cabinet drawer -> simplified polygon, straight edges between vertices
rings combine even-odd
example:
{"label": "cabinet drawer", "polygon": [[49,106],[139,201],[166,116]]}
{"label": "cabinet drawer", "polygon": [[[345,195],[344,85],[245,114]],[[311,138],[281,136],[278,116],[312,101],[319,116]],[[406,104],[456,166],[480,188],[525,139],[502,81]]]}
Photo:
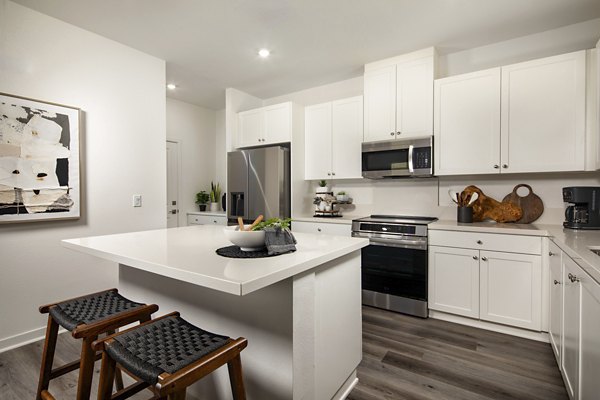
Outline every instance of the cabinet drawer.
{"label": "cabinet drawer", "polygon": [[318,223],[299,221],[292,221],[292,231],[295,232],[306,233],[325,234],[343,236],[351,236],[351,224],[323,223]]}
{"label": "cabinet drawer", "polygon": [[515,253],[532,254],[541,255],[542,237],[515,235],[482,233],[470,232],[441,231],[429,230],[429,245],[486,250]]}
{"label": "cabinet drawer", "polygon": [[227,218],[224,216],[199,215],[188,215],[188,225],[218,225],[227,226]]}

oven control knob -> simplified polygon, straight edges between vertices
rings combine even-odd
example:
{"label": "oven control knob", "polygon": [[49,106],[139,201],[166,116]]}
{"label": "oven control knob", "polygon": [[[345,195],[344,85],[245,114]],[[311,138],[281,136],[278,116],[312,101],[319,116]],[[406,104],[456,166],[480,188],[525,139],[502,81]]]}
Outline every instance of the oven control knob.
{"label": "oven control knob", "polygon": [[481,245],[484,243],[480,240],[477,240],[477,244]]}

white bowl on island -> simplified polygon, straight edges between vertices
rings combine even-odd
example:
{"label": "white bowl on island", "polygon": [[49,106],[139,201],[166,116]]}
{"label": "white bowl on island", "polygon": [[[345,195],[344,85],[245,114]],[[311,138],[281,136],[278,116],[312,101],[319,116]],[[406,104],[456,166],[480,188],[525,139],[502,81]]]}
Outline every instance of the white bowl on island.
{"label": "white bowl on island", "polygon": [[[242,251],[259,251],[265,247],[265,231],[240,231],[239,226],[229,226],[223,229],[227,239],[235,245],[239,246]],[[246,225],[245,228],[248,229],[250,225]]]}

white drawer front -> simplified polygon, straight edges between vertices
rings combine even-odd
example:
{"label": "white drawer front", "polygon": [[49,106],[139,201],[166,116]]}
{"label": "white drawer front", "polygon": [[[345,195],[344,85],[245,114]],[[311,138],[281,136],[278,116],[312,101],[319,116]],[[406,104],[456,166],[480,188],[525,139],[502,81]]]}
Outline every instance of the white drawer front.
{"label": "white drawer front", "polygon": [[429,230],[428,236],[430,245],[463,248],[486,250],[505,252],[541,255],[542,237],[515,235],[467,232],[445,231]]}
{"label": "white drawer front", "polygon": [[292,221],[292,231],[295,232],[306,233],[325,234],[343,236],[351,236],[351,224],[322,223],[318,223],[299,221]]}
{"label": "white drawer front", "polygon": [[218,225],[227,226],[227,218],[224,216],[220,216],[198,215],[188,215],[188,225]]}

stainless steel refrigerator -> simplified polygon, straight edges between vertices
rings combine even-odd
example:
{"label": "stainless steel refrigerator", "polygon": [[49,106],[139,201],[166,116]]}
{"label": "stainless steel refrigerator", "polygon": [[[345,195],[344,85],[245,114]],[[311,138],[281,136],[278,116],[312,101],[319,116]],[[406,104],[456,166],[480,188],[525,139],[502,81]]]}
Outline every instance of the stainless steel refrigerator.
{"label": "stainless steel refrigerator", "polygon": [[289,148],[277,146],[229,152],[227,156],[227,188],[228,192],[227,215],[230,222],[234,222],[240,216],[248,223],[253,221],[257,217],[262,214],[266,219],[275,217],[284,218],[290,217],[291,213],[290,152]]}

